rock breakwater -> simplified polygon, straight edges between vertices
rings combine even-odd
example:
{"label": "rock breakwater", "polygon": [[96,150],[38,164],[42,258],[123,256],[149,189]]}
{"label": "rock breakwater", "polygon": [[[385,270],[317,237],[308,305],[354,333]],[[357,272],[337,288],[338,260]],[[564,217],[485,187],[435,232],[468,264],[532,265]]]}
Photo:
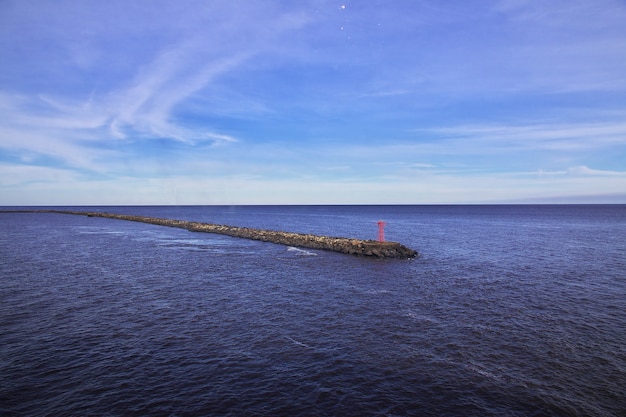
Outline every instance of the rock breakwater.
{"label": "rock breakwater", "polygon": [[213,233],[303,248],[325,250],[360,256],[379,258],[409,259],[418,256],[418,252],[396,242],[381,242],[377,241],[325,236],[241,227],[178,220],[100,212],[69,211],[61,210],[31,210],[30,212],[40,212],[81,215],[91,217],[99,217],[146,223],[157,225],[180,228],[195,232]]}

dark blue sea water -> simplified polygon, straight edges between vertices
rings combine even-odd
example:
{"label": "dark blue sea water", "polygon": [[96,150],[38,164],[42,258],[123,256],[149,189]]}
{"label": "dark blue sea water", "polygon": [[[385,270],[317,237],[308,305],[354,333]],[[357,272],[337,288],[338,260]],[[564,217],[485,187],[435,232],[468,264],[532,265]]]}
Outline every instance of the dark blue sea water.
{"label": "dark blue sea water", "polygon": [[377,220],[387,220],[386,237],[420,251],[421,258],[406,261],[368,259],[133,222],[59,214],[0,213],[0,416],[200,416],[204,415],[261,416],[301,415],[325,416],[625,416],[626,407],[626,205],[609,206],[344,206],[126,207],[86,208],[95,210],[359,238],[376,238]]}

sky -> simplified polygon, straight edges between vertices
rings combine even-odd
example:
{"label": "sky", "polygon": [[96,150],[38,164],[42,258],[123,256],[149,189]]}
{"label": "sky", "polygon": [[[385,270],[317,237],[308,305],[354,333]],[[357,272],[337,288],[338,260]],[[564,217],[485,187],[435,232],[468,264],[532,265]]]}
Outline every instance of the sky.
{"label": "sky", "polygon": [[360,0],[204,0],[148,1],[106,0],[0,0],[0,205],[375,204],[584,203],[626,203],[626,0]]}

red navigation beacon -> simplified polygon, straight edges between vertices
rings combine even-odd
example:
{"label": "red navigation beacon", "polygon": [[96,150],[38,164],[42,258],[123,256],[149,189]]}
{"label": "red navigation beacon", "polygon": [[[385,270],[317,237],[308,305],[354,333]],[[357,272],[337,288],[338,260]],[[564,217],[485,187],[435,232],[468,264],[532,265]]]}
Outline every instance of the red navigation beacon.
{"label": "red navigation beacon", "polygon": [[378,240],[379,242],[383,242],[385,241],[384,232],[384,228],[387,223],[381,220],[377,222],[378,226]]}

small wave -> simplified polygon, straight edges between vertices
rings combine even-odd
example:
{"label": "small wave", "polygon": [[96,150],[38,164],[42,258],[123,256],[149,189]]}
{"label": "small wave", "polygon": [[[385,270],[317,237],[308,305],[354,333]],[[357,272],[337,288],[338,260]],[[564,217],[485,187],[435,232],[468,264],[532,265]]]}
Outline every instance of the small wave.
{"label": "small wave", "polygon": [[364,291],[363,290],[363,294],[370,295],[378,295],[387,294],[391,293],[391,290],[383,289],[369,289]]}
{"label": "small wave", "polygon": [[286,338],[295,344],[299,346],[304,347],[309,349],[313,349],[312,348],[304,343],[298,341],[288,336],[285,336]]}
{"label": "small wave", "polygon": [[305,250],[300,248],[294,247],[289,247],[287,250],[291,252],[295,252],[297,255],[304,256],[317,256],[317,253]]}
{"label": "small wave", "polygon": [[79,234],[99,235],[103,234],[118,235],[125,235],[128,233],[125,231],[121,231],[101,228],[87,227],[77,227],[76,229]]}
{"label": "small wave", "polygon": [[402,315],[411,319],[417,322],[419,322],[431,324],[438,324],[440,321],[434,317],[426,315],[415,313],[411,311],[405,311]]}
{"label": "small wave", "polygon": [[484,366],[475,362],[469,361],[462,366],[469,371],[476,373],[488,379],[501,382],[504,379],[490,371]]}

